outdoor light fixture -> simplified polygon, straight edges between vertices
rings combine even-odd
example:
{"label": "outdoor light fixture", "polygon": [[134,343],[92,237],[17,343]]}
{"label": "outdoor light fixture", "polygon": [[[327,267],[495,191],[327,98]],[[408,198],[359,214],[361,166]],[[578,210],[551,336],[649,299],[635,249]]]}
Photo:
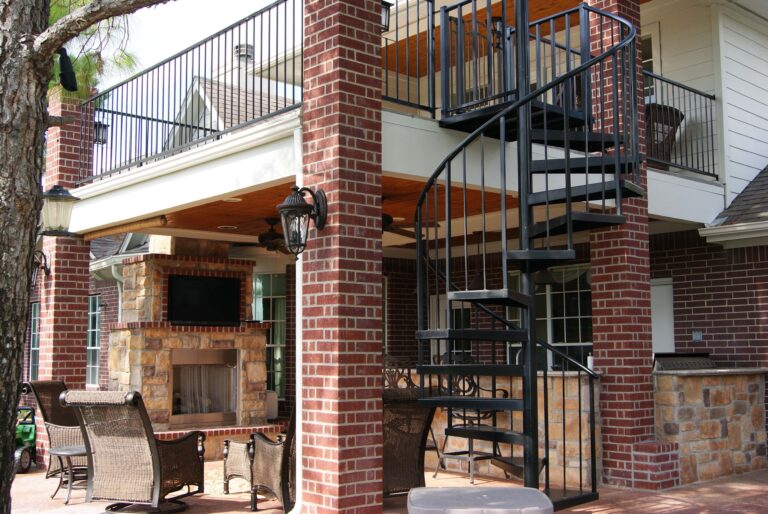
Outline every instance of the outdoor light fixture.
{"label": "outdoor light fixture", "polygon": [[[287,196],[282,204],[276,205],[281,217],[283,232],[287,249],[297,257],[305,250],[310,219],[314,220],[316,230],[322,230],[325,225],[327,210],[327,201],[325,193],[319,188],[315,193],[306,187],[300,188],[293,185],[291,194]],[[314,203],[309,205],[304,198],[304,193],[309,193]]]}
{"label": "outdoor light fixture", "polygon": [[393,4],[385,0],[382,0],[381,5],[381,24],[383,32],[388,32],[390,25],[390,10]]}
{"label": "outdoor light fixture", "polygon": [[98,145],[102,145],[106,144],[107,140],[108,131],[109,125],[103,122],[99,121],[95,121],[94,126],[93,143]]}
{"label": "outdoor light fixture", "polygon": [[41,215],[41,228],[40,235],[53,236],[68,236],[75,235],[69,232],[69,225],[74,204],[78,199],[70,194],[68,190],[59,185],[55,185],[48,191],[43,194],[43,205]]}
{"label": "outdoor light fixture", "polygon": [[39,270],[43,270],[46,276],[50,276],[51,271],[46,254],[41,250],[35,250],[33,256],[34,261],[33,266],[31,280],[33,287],[36,283]]}

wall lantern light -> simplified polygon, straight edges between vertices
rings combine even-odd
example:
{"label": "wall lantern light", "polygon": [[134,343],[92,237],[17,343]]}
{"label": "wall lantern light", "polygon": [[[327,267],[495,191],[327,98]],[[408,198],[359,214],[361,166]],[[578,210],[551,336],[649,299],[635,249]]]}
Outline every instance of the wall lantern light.
{"label": "wall lantern light", "polygon": [[94,126],[93,143],[98,145],[102,145],[106,144],[107,140],[108,132],[109,125],[103,122],[99,121],[95,121]]}
{"label": "wall lantern light", "polygon": [[36,283],[39,270],[43,270],[46,277],[50,275],[51,271],[46,254],[41,250],[35,250],[33,256],[33,265],[31,279],[31,283],[33,287]]}
{"label": "wall lantern light", "polygon": [[[314,220],[315,227],[319,230],[324,229],[327,212],[327,201],[325,193],[319,188],[315,193],[306,187],[300,188],[293,185],[291,194],[287,196],[282,204],[276,205],[281,217],[284,237],[287,249],[297,257],[305,250],[310,219]],[[304,198],[304,193],[309,193],[314,203],[309,205]]]}
{"label": "wall lantern light", "polygon": [[68,190],[59,185],[55,185],[48,191],[43,194],[43,205],[41,215],[41,224],[40,235],[51,236],[70,236],[75,235],[68,231],[74,204],[78,199],[70,194]]}
{"label": "wall lantern light", "polygon": [[388,32],[390,27],[390,10],[393,4],[385,0],[382,0],[381,5],[381,24],[383,32]]}

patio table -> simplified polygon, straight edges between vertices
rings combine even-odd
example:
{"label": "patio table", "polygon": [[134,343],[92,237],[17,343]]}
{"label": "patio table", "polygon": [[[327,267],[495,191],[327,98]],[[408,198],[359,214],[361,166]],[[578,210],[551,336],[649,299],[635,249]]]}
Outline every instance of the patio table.
{"label": "patio table", "polygon": [[538,490],[532,488],[516,487],[458,487],[432,488],[423,487],[410,490],[407,506],[409,514],[552,514],[554,510],[552,502],[547,496]]}
{"label": "patio table", "polygon": [[[53,448],[49,450],[51,457],[58,457],[60,466],[59,482],[55,492],[50,496],[53,498],[64,483],[64,475],[66,470],[67,476],[66,485],[67,483],[67,496],[65,502],[65,506],[69,502],[73,486],[74,480],[82,481],[88,478],[80,476],[76,478],[75,471],[71,461],[72,457],[83,457],[87,455],[85,446],[60,446],[62,447]],[[63,466],[62,459],[66,459],[66,468]]]}

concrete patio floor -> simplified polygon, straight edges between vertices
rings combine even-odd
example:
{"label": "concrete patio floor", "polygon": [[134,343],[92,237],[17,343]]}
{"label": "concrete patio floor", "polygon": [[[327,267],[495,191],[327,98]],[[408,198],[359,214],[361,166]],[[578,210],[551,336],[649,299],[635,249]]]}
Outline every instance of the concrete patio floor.
{"label": "concrete patio floor", "polygon": [[[706,514],[768,514],[768,469],[734,477],[712,481],[661,492],[630,491],[606,487],[599,489],[600,500],[559,512],[591,514],[644,513]],[[108,502],[84,503],[85,491],[81,489],[73,490],[70,505],[64,505],[66,491],[59,491],[55,499],[49,499],[56,485],[54,479],[45,480],[43,471],[35,471],[17,476],[12,487],[13,514],[87,514],[103,512]],[[231,514],[250,512],[248,488],[244,481],[235,480],[230,483],[230,495],[223,495],[222,461],[206,462],[206,494],[188,499],[189,508],[187,512],[194,514],[214,513]],[[432,487],[469,486],[467,476],[442,472],[434,480],[431,473],[427,473],[427,485]],[[402,496],[385,500],[384,510],[385,514],[405,514],[406,498]],[[282,514],[280,507],[276,501],[265,501],[259,503],[259,512],[266,514]],[[508,482],[480,477],[476,477],[476,486],[509,486]]]}

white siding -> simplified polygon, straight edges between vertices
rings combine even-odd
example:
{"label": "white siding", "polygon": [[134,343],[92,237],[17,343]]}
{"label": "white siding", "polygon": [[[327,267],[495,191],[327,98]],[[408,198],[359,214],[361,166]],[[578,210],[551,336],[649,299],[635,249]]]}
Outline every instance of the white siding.
{"label": "white siding", "polygon": [[719,25],[720,29],[723,101],[726,144],[725,164],[727,172],[728,203],[768,164],[768,23],[762,20],[747,17],[745,13],[735,8],[725,8],[720,11]]}
{"label": "white siding", "polygon": [[655,58],[657,67],[655,71],[663,76],[707,93],[714,93],[716,88],[714,65],[712,25],[710,8],[694,0],[656,0],[641,5],[641,24],[659,23],[661,59]]}

